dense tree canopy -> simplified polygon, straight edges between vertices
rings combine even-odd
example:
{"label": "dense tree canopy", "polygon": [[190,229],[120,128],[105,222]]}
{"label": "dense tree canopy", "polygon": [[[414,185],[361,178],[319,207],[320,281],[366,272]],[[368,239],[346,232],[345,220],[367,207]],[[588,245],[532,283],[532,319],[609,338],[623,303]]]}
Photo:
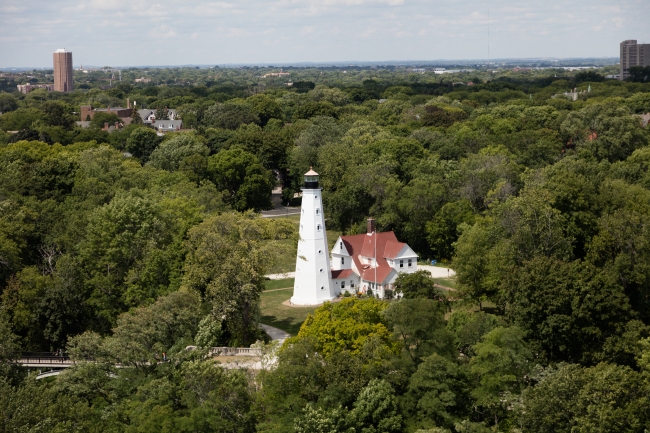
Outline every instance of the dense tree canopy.
{"label": "dense tree canopy", "polygon": [[[480,69],[453,74],[415,73],[402,67],[287,68],[291,78],[265,75],[276,71],[272,67],[122,69],[123,82],[103,91],[110,68],[76,75],[75,92],[13,92],[20,72],[0,79],[0,431],[339,432],[634,432],[650,431],[649,405],[650,375],[650,127],[643,127],[640,116],[650,112],[650,88],[644,68],[633,69],[630,81],[606,80],[613,66],[588,71]],[[424,261],[437,260],[457,273],[440,288],[425,270],[397,277],[391,299],[352,295],[318,307],[281,346],[264,344],[266,274],[295,260],[296,220],[261,218],[255,212],[272,208],[271,191],[281,187],[283,202],[297,204],[304,173],[312,167],[319,173],[328,230],[348,234],[365,233],[367,217],[373,216],[380,231],[391,230]],[[135,115],[124,119],[98,111],[89,125],[77,116],[83,104],[99,108],[126,106],[127,99],[165,119],[173,108],[184,129],[163,135]],[[38,381],[13,362],[22,351],[51,352],[66,350],[76,364],[58,376]],[[253,345],[267,355],[255,373],[209,357],[209,347]],[[44,84],[47,72],[35,70],[30,81]],[[288,284],[269,295],[289,297]],[[562,96],[569,88],[578,90],[577,101]],[[298,317],[302,308],[282,306]],[[132,82],[146,75],[151,83]]]}

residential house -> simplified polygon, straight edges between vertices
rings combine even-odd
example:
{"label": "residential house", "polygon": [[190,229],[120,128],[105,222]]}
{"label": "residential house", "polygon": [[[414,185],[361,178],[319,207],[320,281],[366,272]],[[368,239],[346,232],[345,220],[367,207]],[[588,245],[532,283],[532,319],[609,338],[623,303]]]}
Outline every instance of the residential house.
{"label": "residential house", "polygon": [[370,290],[382,299],[388,290],[393,290],[394,282],[400,273],[412,273],[417,271],[417,254],[405,243],[399,242],[393,231],[376,233],[375,222],[373,218],[369,218],[367,225],[367,234],[340,236],[331,251],[331,270],[334,293],[366,293]]}

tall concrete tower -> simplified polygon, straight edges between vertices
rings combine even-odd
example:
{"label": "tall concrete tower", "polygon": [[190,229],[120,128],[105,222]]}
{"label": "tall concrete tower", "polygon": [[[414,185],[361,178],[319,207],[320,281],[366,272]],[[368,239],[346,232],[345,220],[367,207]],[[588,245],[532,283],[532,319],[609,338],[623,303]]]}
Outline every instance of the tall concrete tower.
{"label": "tall concrete tower", "polygon": [[299,232],[300,236],[297,252],[294,292],[290,303],[298,305],[316,305],[335,298],[332,286],[327,239],[322,206],[322,190],[319,186],[319,175],[311,169],[304,176],[304,186],[302,190],[302,198],[300,228]]}
{"label": "tall concrete tower", "polygon": [[69,92],[73,90],[73,77],[72,54],[64,49],[57,49],[53,55],[54,77],[54,91],[63,92]]}

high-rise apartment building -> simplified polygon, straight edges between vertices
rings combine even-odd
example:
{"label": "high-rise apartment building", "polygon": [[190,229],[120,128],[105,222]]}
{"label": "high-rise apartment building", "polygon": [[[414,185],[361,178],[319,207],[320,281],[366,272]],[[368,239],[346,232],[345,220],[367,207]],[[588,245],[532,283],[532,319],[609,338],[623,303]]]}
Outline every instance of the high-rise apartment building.
{"label": "high-rise apartment building", "polygon": [[635,66],[650,66],[650,44],[637,44],[637,40],[626,40],[620,43],[620,79],[623,80],[629,77],[629,68]]}
{"label": "high-rise apartment building", "polygon": [[69,92],[73,90],[73,77],[72,54],[64,49],[58,49],[53,53],[54,77],[54,91],[63,92]]}

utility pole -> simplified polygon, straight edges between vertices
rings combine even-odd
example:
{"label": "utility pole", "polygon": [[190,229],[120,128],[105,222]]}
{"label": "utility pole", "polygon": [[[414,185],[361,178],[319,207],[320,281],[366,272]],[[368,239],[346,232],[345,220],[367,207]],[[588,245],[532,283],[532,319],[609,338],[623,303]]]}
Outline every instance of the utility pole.
{"label": "utility pole", "polygon": [[374,265],[374,269],[375,293],[376,291],[375,296],[377,296],[376,293],[378,292],[377,283],[377,250],[376,252],[377,244],[377,236],[376,227],[373,232],[374,240],[374,261],[375,261]]}

